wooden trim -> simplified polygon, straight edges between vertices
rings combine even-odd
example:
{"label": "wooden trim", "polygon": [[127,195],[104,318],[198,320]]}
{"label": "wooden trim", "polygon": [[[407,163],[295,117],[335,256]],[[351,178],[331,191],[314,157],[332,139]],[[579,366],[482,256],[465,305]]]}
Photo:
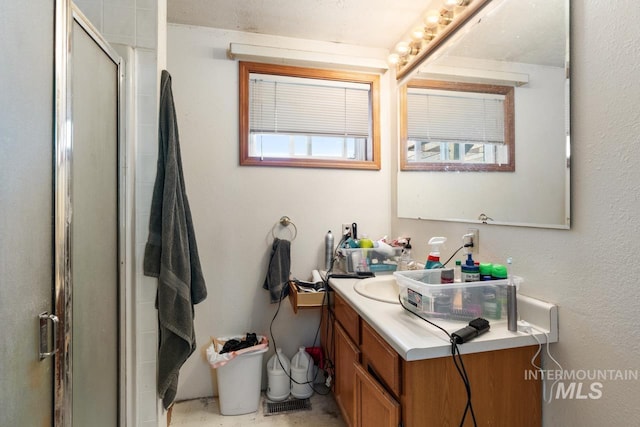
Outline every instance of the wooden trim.
{"label": "wooden trim", "polygon": [[[308,167],[319,168],[368,170],[381,170],[381,160],[380,99],[380,79],[378,75],[365,73],[279,65],[240,61],[239,66],[239,144],[240,166]],[[371,119],[372,159],[364,161],[313,159],[291,159],[260,157],[250,157],[249,152],[249,73],[255,73],[317,79],[369,84],[371,89]]]}
{"label": "wooden trim", "polygon": [[[497,85],[419,79],[415,79],[400,88],[400,171],[442,171],[475,172],[481,171],[492,172],[515,172],[515,114],[514,87]],[[466,92],[499,94],[505,96],[504,105],[504,136],[508,151],[509,162],[505,164],[487,164],[440,162],[409,162],[407,156],[408,130],[407,91],[408,87]]]}

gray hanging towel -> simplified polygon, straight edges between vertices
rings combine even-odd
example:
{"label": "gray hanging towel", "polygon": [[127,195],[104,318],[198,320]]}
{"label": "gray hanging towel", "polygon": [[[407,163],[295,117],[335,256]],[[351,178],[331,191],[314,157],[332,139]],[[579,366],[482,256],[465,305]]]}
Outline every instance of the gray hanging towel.
{"label": "gray hanging towel", "polygon": [[202,301],[208,296],[200,264],[191,214],[186,194],[180,153],[178,129],[171,87],[171,75],[164,69],[161,76],[161,83],[159,117],[159,148],[156,177],[152,199],[148,239],[145,249],[143,265],[145,275],[158,278],[156,305],[158,312],[160,343],[159,342],[157,390],[166,410],[174,402],[177,391],[179,369],[196,348],[193,305]]}
{"label": "gray hanging towel", "polygon": [[284,296],[288,295],[289,289],[288,283],[290,272],[290,241],[275,238],[273,243],[266,277],[262,287],[269,290],[271,303],[279,302]]}

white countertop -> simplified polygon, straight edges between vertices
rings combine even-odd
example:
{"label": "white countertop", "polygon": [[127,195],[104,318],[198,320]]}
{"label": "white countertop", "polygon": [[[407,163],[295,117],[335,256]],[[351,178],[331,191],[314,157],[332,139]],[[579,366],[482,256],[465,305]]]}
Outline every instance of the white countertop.
{"label": "white countertop", "polygon": [[[405,309],[401,305],[374,300],[361,295],[354,290],[353,286],[359,279],[340,279],[330,278],[330,286],[339,295],[400,354],[403,359],[410,361],[441,357],[451,355],[451,345],[448,337],[441,331]],[[490,320],[490,330],[469,342],[459,345],[459,350],[463,354],[535,345],[539,344],[529,333],[508,331],[506,320]],[[558,318],[557,306],[522,295],[518,295],[518,304],[519,318],[525,320],[539,331],[533,329],[533,334],[541,343],[558,341]],[[429,319],[451,333],[464,327],[468,323]]]}

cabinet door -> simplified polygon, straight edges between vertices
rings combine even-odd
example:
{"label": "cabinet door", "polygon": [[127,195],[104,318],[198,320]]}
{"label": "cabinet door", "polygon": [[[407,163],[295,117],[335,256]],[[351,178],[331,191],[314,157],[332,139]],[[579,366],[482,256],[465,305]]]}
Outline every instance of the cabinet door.
{"label": "cabinet door", "polygon": [[354,404],[355,400],[355,390],[354,386],[355,380],[355,366],[360,362],[360,352],[357,346],[355,346],[339,323],[336,321],[334,330],[335,332],[335,382],[334,395],[348,425],[355,426],[355,408]]}
{"label": "cabinet door", "polygon": [[[463,359],[465,369],[468,374],[473,398],[472,402],[478,425],[505,427],[533,427],[541,425],[541,382],[526,377],[525,373],[532,369],[531,359],[537,350],[537,346],[531,346],[476,353],[464,354]],[[403,391],[402,396],[404,425],[415,427],[440,426],[458,426],[467,404],[467,397],[464,385],[451,357],[451,356],[402,363]],[[470,414],[466,414],[465,427],[473,424]]]}
{"label": "cabinet door", "polygon": [[355,373],[355,427],[398,427],[400,420],[400,404],[379,384],[365,371],[361,365],[355,363],[354,367]]}
{"label": "cabinet door", "polygon": [[371,372],[385,384],[395,397],[399,397],[401,390],[400,357],[396,351],[385,342],[383,338],[378,335],[369,324],[363,321],[362,324],[361,337],[362,365]]}

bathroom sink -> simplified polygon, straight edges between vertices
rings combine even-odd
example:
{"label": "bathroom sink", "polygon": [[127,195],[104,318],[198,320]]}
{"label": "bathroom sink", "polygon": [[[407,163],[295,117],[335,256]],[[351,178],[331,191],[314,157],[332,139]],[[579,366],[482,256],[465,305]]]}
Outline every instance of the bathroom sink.
{"label": "bathroom sink", "polygon": [[378,276],[361,280],[354,285],[354,289],[358,294],[371,299],[383,302],[398,304],[399,287],[394,277],[389,275],[390,276]]}

